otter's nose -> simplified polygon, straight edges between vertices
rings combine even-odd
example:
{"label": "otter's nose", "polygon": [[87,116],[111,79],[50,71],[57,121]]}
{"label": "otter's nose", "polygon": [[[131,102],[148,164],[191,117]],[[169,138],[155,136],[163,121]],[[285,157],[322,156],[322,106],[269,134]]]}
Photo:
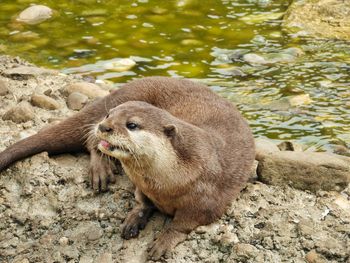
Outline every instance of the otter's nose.
{"label": "otter's nose", "polygon": [[99,124],[98,129],[102,132],[111,132],[112,130],[113,129],[109,127],[102,124]]}

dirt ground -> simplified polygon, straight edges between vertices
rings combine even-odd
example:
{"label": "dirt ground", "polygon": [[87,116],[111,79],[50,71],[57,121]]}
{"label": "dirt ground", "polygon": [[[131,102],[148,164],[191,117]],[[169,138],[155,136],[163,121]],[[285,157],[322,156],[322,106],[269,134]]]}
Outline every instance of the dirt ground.
{"label": "dirt ground", "polygon": [[[49,157],[43,153],[19,162],[0,174],[0,262],[79,262],[83,263],[102,262],[152,262],[147,260],[147,249],[150,243],[171,219],[156,213],[138,238],[126,241],[120,237],[120,226],[127,213],[134,205],[133,186],[125,175],[118,176],[117,182],[105,194],[96,194],[89,188],[87,179],[89,156],[84,154]],[[186,241],[176,247],[171,256],[163,261],[168,262],[301,262],[350,262],[350,187],[341,193],[322,191],[314,194],[285,187],[271,186],[251,181],[221,219],[212,225],[199,227],[189,235]],[[29,99],[33,92],[42,93],[51,88],[50,96],[60,103],[62,107],[56,110],[50,110],[34,107],[35,117],[24,123],[17,124],[9,120],[4,121],[0,118],[0,151],[20,139],[34,133],[52,121],[69,116],[74,113],[66,107],[65,99],[58,90],[68,83],[81,81],[81,76],[66,76],[61,74],[5,75],[4,70],[20,65],[27,65],[23,60],[0,56],[0,78],[9,89],[9,94],[0,97],[0,116],[20,101]]]}

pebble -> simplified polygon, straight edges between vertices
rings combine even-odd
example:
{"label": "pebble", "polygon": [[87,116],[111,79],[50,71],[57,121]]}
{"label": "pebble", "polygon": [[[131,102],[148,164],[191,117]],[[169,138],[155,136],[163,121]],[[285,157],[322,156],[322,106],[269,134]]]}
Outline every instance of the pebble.
{"label": "pebble", "polygon": [[30,120],[34,119],[34,115],[35,117],[34,111],[32,107],[28,102],[24,101],[22,101],[16,106],[15,106],[10,109],[3,115],[2,119],[5,120],[11,120],[16,123],[20,123],[29,121]]}
{"label": "pebble", "polygon": [[181,44],[185,46],[202,46],[203,44],[203,42],[199,40],[193,39],[185,39],[181,41]]}
{"label": "pebble", "polygon": [[62,237],[59,239],[59,243],[62,245],[68,245],[69,239],[66,237]]}
{"label": "pebble", "polygon": [[96,260],[96,262],[103,263],[113,263],[112,254],[110,253],[103,253],[103,254],[99,256]]}
{"label": "pebble", "polygon": [[290,97],[288,99],[291,106],[298,106],[310,104],[312,103],[312,101],[309,95],[310,94],[300,94],[302,95],[298,95]]}
{"label": "pebble", "polygon": [[33,94],[31,98],[31,101],[32,105],[45,109],[51,110],[55,110],[59,108],[60,108],[60,104],[55,100],[45,95],[37,94]]}
{"label": "pebble", "polygon": [[136,64],[136,62],[134,60],[127,58],[123,59],[120,59],[112,62],[108,62],[103,65],[103,66],[105,69],[114,71],[121,72],[127,71],[134,67]]}
{"label": "pebble", "polygon": [[91,229],[90,230],[87,234],[87,239],[91,241],[93,241],[99,239],[102,235],[102,231],[96,227]]}
{"label": "pebble", "polygon": [[239,244],[235,244],[233,248],[234,252],[238,255],[237,256],[244,258],[248,258],[252,259],[252,258],[256,257],[259,252],[259,250],[255,247],[253,245],[242,243],[237,243]]}
{"label": "pebble", "polygon": [[288,141],[284,141],[277,145],[279,149],[279,150],[284,151],[303,151],[303,149],[302,145],[298,144],[294,142]]}
{"label": "pebble", "polygon": [[109,94],[109,92],[100,88],[100,87],[92,83],[84,82],[78,82],[67,85],[63,89],[63,93],[66,93],[64,94],[69,95],[73,93],[74,92],[78,92],[85,95],[89,98],[103,97]]}
{"label": "pebble", "polygon": [[0,96],[3,96],[8,94],[9,92],[7,85],[4,81],[0,80]]}
{"label": "pebble", "polygon": [[307,253],[305,258],[308,263],[324,263],[328,262],[322,255],[318,254],[315,250],[312,250]]}
{"label": "pebble", "polygon": [[83,108],[85,106],[89,99],[87,96],[78,92],[74,92],[70,94],[67,99],[67,104],[68,108],[72,109],[73,110],[79,110]]}
{"label": "pebble", "polygon": [[261,56],[256,54],[250,53],[248,54],[246,54],[243,56],[243,60],[251,64],[265,64],[268,62]]}
{"label": "pebble", "polygon": [[52,17],[52,9],[46,6],[42,5],[34,5],[29,7],[20,13],[17,19],[17,21],[32,25],[38,24]]}

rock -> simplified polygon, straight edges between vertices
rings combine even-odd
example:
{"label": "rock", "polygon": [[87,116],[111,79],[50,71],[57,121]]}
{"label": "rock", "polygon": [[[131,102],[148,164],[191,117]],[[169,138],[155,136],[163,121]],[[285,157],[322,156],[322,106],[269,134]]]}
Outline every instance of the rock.
{"label": "rock", "polygon": [[238,19],[247,23],[252,24],[256,24],[264,22],[270,20],[274,20],[282,18],[282,17],[284,13],[280,12],[272,13],[268,12],[268,13],[246,15]]}
{"label": "rock", "polygon": [[3,74],[8,76],[17,75],[30,75],[34,76],[39,75],[57,75],[59,71],[47,69],[31,66],[18,66],[18,67],[7,69],[3,71]]}
{"label": "rock", "polygon": [[300,33],[311,35],[317,37],[336,39],[350,40],[350,15],[349,17],[350,9],[350,1],[338,0],[307,0],[303,1],[294,1],[293,3],[288,9],[284,17],[283,26],[288,32],[302,34]]}
{"label": "rock", "polygon": [[31,101],[32,105],[45,109],[51,110],[55,110],[59,108],[60,108],[60,104],[55,100],[45,95],[37,94],[33,94],[31,98]]}
{"label": "rock", "polygon": [[3,96],[8,94],[9,92],[7,85],[4,81],[0,80],[0,96]]}
{"label": "rock", "polygon": [[302,94],[300,95],[292,96],[288,98],[289,102],[291,106],[299,106],[309,104],[313,103],[312,102],[311,98],[310,98],[309,94]]}
{"label": "rock", "polygon": [[17,21],[32,25],[38,24],[52,17],[52,9],[46,6],[42,5],[34,5],[29,7],[20,13],[17,19]]}
{"label": "rock", "polygon": [[95,262],[102,263],[113,263],[112,254],[110,253],[104,253],[100,255],[95,261]]}
{"label": "rock", "polygon": [[243,60],[251,64],[267,64],[267,61],[262,56],[252,53],[247,54],[243,55]]}
{"label": "rock", "polygon": [[328,262],[326,258],[325,258],[321,255],[316,252],[315,250],[313,250],[309,251],[306,255],[305,258],[308,263],[326,263]]}
{"label": "rock", "polygon": [[332,145],[333,154],[334,153],[340,155],[349,156],[350,158],[350,149],[342,145]]}
{"label": "rock", "polygon": [[62,237],[59,239],[59,243],[62,245],[68,245],[69,241],[70,240],[66,237]]}
{"label": "rock", "polygon": [[285,151],[303,151],[303,150],[302,146],[293,142],[289,141],[285,141],[281,143],[276,146],[280,149],[278,150]]}
{"label": "rock", "polygon": [[91,229],[90,230],[87,234],[87,239],[91,241],[93,241],[99,239],[102,235],[103,234],[101,230],[96,227]]}
{"label": "rock", "polygon": [[16,106],[12,108],[5,113],[2,118],[4,120],[11,120],[16,123],[26,122],[30,120],[34,119],[34,111],[32,107],[28,102],[24,101],[22,101]]}
{"label": "rock", "polygon": [[89,99],[87,96],[78,92],[74,92],[70,94],[67,99],[67,104],[68,108],[72,109],[73,110],[79,110],[83,108],[85,106]]}
{"label": "rock", "polygon": [[105,69],[114,71],[121,72],[127,71],[134,67],[136,64],[136,62],[134,60],[127,58],[123,59],[121,59],[114,61],[105,63],[103,66]]}
{"label": "rock", "polygon": [[199,40],[193,39],[185,39],[181,41],[181,44],[185,46],[202,46],[203,44],[203,42]]}
{"label": "rock", "polygon": [[281,151],[280,150],[272,141],[266,139],[258,138],[259,139],[255,139],[256,155],[255,159],[258,160],[262,159],[264,156],[270,153],[277,152]]}
{"label": "rock", "polygon": [[85,95],[89,98],[103,97],[109,94],[109,92],[100,88],[100,87],[92,83],[84,82],[77,82],[68,85],[63,88],[63,93],[67,95],[67,96],[73,93],[74,92],[78,92]]}
{"label": "rock", "polygon": [[237,256],[241,258],[246,258],[246,259],[250,258],[251,259],[256,257],[259,252],[259,250],[255,247],[252,245],[243,243],[239,243],[234,245],[233,249]]}
{"label": "rock", "polygon": [[303,190],[309,190],[314,192],[318,190],[332,191],[331,190],[339,191],[344,189],[350,181],[350,158],[327,153],[313,152],[301,152],[281,151],[279,152],[274,152],[264,156],[259,162],[258,169],[258,177],[262,182],[274,185],[278,185],[285,186],[287,183],[296,188]]}

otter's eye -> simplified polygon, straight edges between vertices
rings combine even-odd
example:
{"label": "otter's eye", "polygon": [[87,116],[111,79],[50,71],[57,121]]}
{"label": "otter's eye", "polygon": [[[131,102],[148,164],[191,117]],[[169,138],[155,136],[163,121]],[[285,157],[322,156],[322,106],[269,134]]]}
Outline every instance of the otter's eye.
{"label": "otter's eye", "polygon": [[132,122],[128,122],[126,125],[127,129],[130,130],[134,130],[138,128],[139,127],[138,124]]}

